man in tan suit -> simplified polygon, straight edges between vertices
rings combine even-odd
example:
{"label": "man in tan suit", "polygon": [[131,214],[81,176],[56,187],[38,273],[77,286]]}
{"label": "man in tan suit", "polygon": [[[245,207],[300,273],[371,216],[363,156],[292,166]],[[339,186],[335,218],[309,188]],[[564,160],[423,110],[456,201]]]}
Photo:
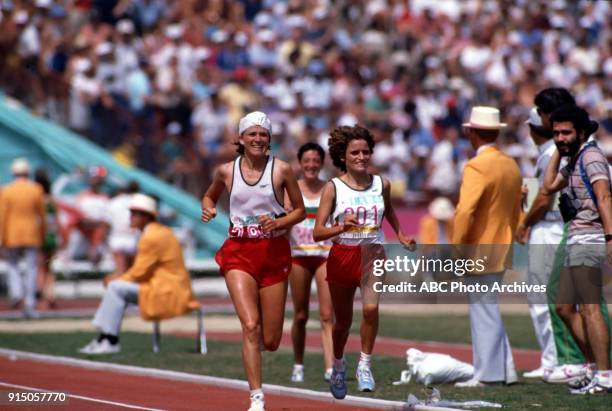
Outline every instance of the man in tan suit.
{"label": "man in tan suit", "polygon": [[127,272],[109,275],[104,281],[108,288],[105,293],[92,323],[100,330],[100,336],[78,351],[87,354],[106,354],[120,352],[119,333],[125,309],[128,303],[138,303],[141,317],[146,320],[159,320],[178,316],[188,311],[193,298],[190,278],[183,259],[181,245],[170,228],[161,224],[156,221],[157,212],[156,201],[151,197],[141,194],[134,194],[130,207],[130,222],[132,227],[142,231],[138,244],[134,263]]}
{"label": "man in tan suit", "polygon": [[[0,243],[8,252],[8,279],[9,297],[14,308],[18,308],[23,302],[24,314],[27,318],[36,316],[35,307],[35,301],[38,253],[44,239],[46,230],[46,213],[43,189],[40,185],[28,179],[30,169],[27,160],[20,158],[12,162],[11,170],[15,180],[3,188],[0,197]],[[21,257],[26,259],[25,285],[19,272],[18,264]]]}
{"label": "man in tan suit", "polygon": [[[469,161],[465,167],[454,223],[453,244],[466,246],[479,257],[487,256],[486,273],[466,277],[466,283],[475,283],[488,284],[490,288],[494,282],[501,282],[504,270],[510,266],[512,255],[511,248],[520,213],[521,189],[521,177],[519,169],[515,161],[500,151],[495,142],[501,128],[506,125],[499,122],[499,112],[496,108],[486,107],[473,107],[469,123],[464,124],[472,146],[476,151],[476,156]],[[508,384],[516,382],[517,378],[510,347],[501,317],[495,294],[470,294],[470,318],[475,372],[472,380],[456,385],[466,387],[482,386],[487,382],[504,382]]]}

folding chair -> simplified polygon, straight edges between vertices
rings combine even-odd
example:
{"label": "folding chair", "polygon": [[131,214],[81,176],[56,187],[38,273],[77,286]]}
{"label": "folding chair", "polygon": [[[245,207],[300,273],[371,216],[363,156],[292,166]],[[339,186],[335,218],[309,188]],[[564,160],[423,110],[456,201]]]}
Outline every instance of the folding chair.
{"label": "folding chair", "polygon": [[[191,300],[188,305],[189,312],[195,311],[197,315],[197,330],[198,330],[196,342],[196,350],[204,356],[207,352],[207,345],[203,317],[204,315],[203,310],[200,304],[197,300]],[[161,342],[160,321],[153,321],[153,332],[152,336],[153,340],[153,352],[157,354],[160,350]]]}

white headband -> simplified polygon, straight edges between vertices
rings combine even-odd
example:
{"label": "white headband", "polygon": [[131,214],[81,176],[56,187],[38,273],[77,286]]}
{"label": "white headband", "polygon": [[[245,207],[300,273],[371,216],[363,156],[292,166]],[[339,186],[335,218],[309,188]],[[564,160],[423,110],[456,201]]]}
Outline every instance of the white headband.
{"label": "white headband", "polygon": [[271,122],[265,113],[259,111],[255,111],[248,114],[242,118],[239,122],[239,133],[241,136],[243,132],[250,127],[255,126],[260,126],[268,131],[268,135],[272,133],[272,129]]}

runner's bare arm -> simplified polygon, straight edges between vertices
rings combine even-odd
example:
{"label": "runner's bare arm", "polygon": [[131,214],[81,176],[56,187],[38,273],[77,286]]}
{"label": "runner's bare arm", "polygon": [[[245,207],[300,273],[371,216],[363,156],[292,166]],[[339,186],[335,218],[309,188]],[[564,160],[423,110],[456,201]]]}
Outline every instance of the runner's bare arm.
{"label": "runner's bare arm", "polygon": [[335,200],[335,187],[331,181],[326,183],[322,191],[319,207],[317,211],[313,236],[314,241],[322,241],[336,236],[345,231],[345,226],[348,230],[348,225],[337,225],[330,227],[326,227],[325,225],[329,218],[332,212],[332,208]]}
{"label": "runner's bare arm", "polygon": [[201,202],[202,210],[201,218],[203,222],[208,222],[216,216],[216,203],[218,199],[227,185],[228,171],[231,167],[233,163],[229,162],[221,165],[215,169],[213,176],[213,181],[204,195]]}
{"label": "runner's bare arm", "polygon": [[385,206],[385,212],[384,216],[387,220],[397,235],[399,240],[402,245],[412,251],[416,248],[416,241],[412,238],[407,237],[403,232],[400,225],[399,221],[395,213],[393,206],[391,202],[390,189],[390,184],[387,179],[383,178],[383,195]]}

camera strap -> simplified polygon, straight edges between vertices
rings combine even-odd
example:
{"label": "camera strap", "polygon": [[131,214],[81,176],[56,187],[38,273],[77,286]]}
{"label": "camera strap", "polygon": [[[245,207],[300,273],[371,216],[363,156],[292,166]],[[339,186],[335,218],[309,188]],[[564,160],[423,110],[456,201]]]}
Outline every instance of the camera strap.
{"label": "camera strap", "polygon": [[[598,203],[592,185],[589,180],[583,163],[583,155],[586,149],[590,147],[597,147],[597,145],[594,141],[586,145],[583,149],[579,155],[579,170],[581,178],[588,192],[596,207],[598,207]],[[610,177],[609,168],[608,170],[608,177]],[[573,192],[573,187],[572,190]]]}

